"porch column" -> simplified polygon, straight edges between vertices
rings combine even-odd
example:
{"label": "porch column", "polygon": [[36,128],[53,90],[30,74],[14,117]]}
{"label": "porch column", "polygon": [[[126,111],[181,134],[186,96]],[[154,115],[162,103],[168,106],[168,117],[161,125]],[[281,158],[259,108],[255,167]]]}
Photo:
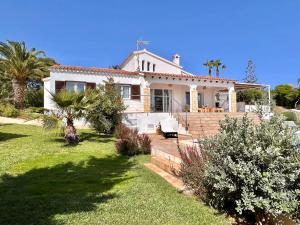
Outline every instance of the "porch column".
{"label": "porch column", "polygon": [[150,106],[151,102],[150,89],[149,85],[148,85],[144,87],[144,112],[150,112],[151,110]]}
{"label": "porch column", "polygon": [[198,98],[197,85],[190,85],[190,112],[198,112]]}
{"label": "porch column", "polygon": [[234,87],[230,87],[228,90],[229,108],[229,112],[237,112],[237,108],[236,93]]}

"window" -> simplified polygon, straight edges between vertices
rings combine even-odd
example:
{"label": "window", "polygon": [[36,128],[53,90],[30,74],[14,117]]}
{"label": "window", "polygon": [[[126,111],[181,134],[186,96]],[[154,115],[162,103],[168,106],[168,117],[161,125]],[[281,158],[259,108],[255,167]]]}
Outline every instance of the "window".
{"label": "window", "polygon": [[64,81],[55,81],[55,93],[59,93],[61,90],[65,89],[66,82]]}
{"label": "window", "polygon": [[86,83],[86,88],[95,89],[96,87],[96,83]]}
{"label": "window", "polygon": [[153,64],[153,72],[155,72],[155,71],[156,67],[155,69],[156,65],[157,64]]}
{"label": "window", "polygon": [[66,89],[69,91],[80,92],[84,92],[85,90],[86,83],[84,82],[78,82],[70,81],[66,81]]}
{"label": "window", "polygon": [[129,85],[120,85],[120,89],[122,98],[125,99],[130,99],[131,93],[131,86]]}
{"label": "window", "polygon": [[140,85],[131,85],[131,99],[136,100],[140,100]]}
{"label": "window", "polygon": [[190,105],[190,92],[186,92],[186,104],[189,105]]}
{"label": "window", "polygon": [[147,71],[150,71],[150,62],[147,62]]}
{"label": "window", "polygon": [[204,105],[204,95],[202,93],[198,93],[198,107],[203,107]]}
{"label": "window", "polygon": [[145,62],[146,61],[142,60],[142,71],[144,71]]}

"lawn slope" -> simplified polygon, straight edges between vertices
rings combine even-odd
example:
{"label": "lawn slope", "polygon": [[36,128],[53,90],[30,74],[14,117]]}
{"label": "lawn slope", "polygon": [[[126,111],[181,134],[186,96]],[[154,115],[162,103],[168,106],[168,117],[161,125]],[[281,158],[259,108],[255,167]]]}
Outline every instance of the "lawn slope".
{"label": "lawn slope", "polygon": [[114,150],[114,138],[107,136],[98,136],[91,131],[81,130],[82,142],[76,146],[67,146],[62,138],[34,126],[14,125],[0,125],[0,224],[10,225],[20,224],[24,225],[37,224],[45,225],[52,224],[135,224],[229,224],[228,220],[222,215],[218,215],[215,211],[203,205],[194,199],[180,194],[161,178],[144,167],[143,163],[149,160],[149,156],[143,156],[128,158],[117,155]]}

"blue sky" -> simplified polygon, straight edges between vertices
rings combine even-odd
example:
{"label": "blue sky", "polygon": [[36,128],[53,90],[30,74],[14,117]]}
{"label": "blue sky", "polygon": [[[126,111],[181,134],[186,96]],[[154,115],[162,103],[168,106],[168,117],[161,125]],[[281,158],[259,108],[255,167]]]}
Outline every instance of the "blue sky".
{"label": "blue sky", "polygon": [[0,41],[13,40],[24,41],[31,47],[35,47],[40,50],[45,50],[48,56],[55,58],[57,62],[61,64],[100,67],[106,67],[120,63],[131,51],[135,50],[135,43],[137,39],[142,38],[152,42],[146,49],[166,58],[171,58],[172,54],[177,53],[181,54],[181,62],[186,70],[196,74],[204,75],[208,72],[201,64],[208,59],[220,59],[227,65],[227,69],[221,72],[221,76],[240,80],[244,77],[248,59],[252,59],[256,65],[256,72],[260,83],[267,83],[273,86],[282,83],[288,83],[295,84],[297,79],[300,75],[300,0],[243,0],[185,1],[153,0],[149,1],[138,0],[118,1],[114,0],[106,1],[87,0],[83,1],[75,0],[53,0],[45,1],[31,0],[22,1],[16,0],[1,0],[0,31]]}

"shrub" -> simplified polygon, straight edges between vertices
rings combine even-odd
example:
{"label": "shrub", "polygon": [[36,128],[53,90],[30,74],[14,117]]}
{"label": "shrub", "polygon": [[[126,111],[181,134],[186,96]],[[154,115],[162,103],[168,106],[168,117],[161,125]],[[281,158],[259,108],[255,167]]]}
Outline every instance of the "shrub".
{"label": "shrub", "polygon": [[181,168],[179,172],[179,176],[181,176],[183,181],[187,186],[193,190],[195,195],[196,195],[202,199],[205,200],[206,192],[205,188],[202,182],[204,178],[205,171],[205,167],[207,160],[207,155],[203,149],[199,149],[199,150],[194,146],[189,146],[184,149],[178,149],[182,160]]}
{"label": "shrub", "polygon": [[132,129],[127,128],[126,130],[129,131],[126,133],[122,133],[123,136],[117,141],[116,146],[117,150],[119,154],[132,156],[133,155],[139,154],[139,147],[138,136],[138,132],[135,128],[134,130]]}
{"label": "shrub", "polygon": [[276,101],[276,104],[279,106],[283,106],[289,108],[294,108],[294,105],[297,100],[299,96],[299,90],[295,88],[291,85],[287,84],[282,84],[284,85],[279,85],[275,87],[275,88],[272,92],[273,96]]}
{"label": "shrub", "polygon": [[99,133],[108,133],[110,134],[114,132],[117,125],[121,123],[122,119],[122,113],[126,108],[123,103],[122,98],[120,94],[120,91],[112,78],[109,78],[104,85],[99,85],[97,89],[93,90],[89,90],[87,96],[89,99],[90,104],[86,111],[87,111],[87,120],[95,130]]}
{"label": "shrub", "polygon": [[296,122],[297,121],[297,117],[296,117],[295,113],[291,112],[284,112],[282,113],[285,118],[286,121],[292,121]]}
{"label": "shrub", "polygon": [[142,134],[138,136],[138,138],[140,149],[142,154],[150,154],[151,152],[151,141],[150,137],[146,134]]}
{"label": "shrub", "polygon": [[129,128],[122,123],[121,123],[118,125],[117,126],[115,130],[115,137],[118,139],[122,139],[126,138],[129,132],[131,132],[130,128]]}
{"label": "shrub", "polygon": [[261,90],[255,89],[249,89],[245,90],[242,90],[237,92],[237,101],[240,102],[245,102],[247,104],[253,104],[258,101],[263,99],[263,94],[265,93]]}
{"label": "shrub", "polygon": [[146,134],[138,134],[138,130],[136,129],[131,129],[122,124],[117,127],[115,134],[118,139],[119,139],[116,143],[116,148],[118,153],[124,155],[133,156],[131,155],[144,154],[150,154],[151,152],[151,141],[150,137]]}
{"label": "shrub", "polygon": [[0,106],[0,115],[6,117],[18,117],[20,113],[19,110],[16,109],[13,105],[9,104],[4,104]]}
{"label": "shrub", "polygon": [[[204,149],[208,159],[205,163],[204,168],[201,164],[202,162],[196,154],[196,158],[195,162],[189,164],[184,159],[184,164],[189,170],[184,167],[182,171],[185,177],[190,174],[193,180],[189,179],[184,181],[189,185],[197,188],[197,184],[206,191],[204,197],[208,203],[216,208],[231,212],[237,212],[242,215],[264,215],[266,216],[291,215],[300,219],[298,213],[300,202],[300,155],[293,143],[294,135],[294,130],[288,127],[283,123],[284,118],[276,116],[268,121],[262,121],[258,126],[245,116],[241,119],[233,118],[227,118],[220,123],[220,134],[210,139],[199,141],[200,149]],[[193,170],[190,165],[195,166]],[[205,170],[203,176],[203,167]]]}
{"label": "shrub", "polygon": [[44,92],[43,88],[39,87],[41,88],[27,88],[25,92],[24,100],[26,108],[27,107],[43,107],[44,97]]}

